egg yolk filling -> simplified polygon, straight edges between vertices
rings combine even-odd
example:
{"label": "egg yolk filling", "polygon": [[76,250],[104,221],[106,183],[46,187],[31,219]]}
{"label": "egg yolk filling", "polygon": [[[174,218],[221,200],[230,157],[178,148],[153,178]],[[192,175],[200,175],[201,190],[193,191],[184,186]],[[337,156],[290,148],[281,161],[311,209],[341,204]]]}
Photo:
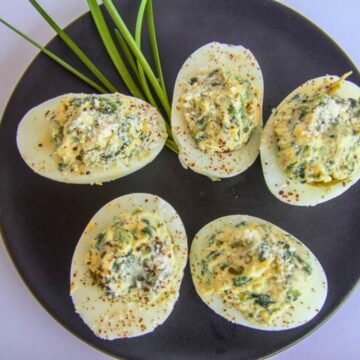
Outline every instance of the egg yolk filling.
{"label": "egg yolk filling", "polygon": [[190,79],[185,92],[180,99],[180,103],[186,123],[197,146],[202,151],[208,153],[222,153],[231,152],[239,149],[249,141],[253,130],[259,123],[259,114],[260,106],[258,100],[258,94],[248,80],[241,79],[231,72],[224,72],[220,67],[213,70],[200,72],[197,76]]}
{"label": "egg yolk filling", "polygon": [[167,297],[170,291],[172,275],[176,268],[173,239],[166,225],[156,214],[142,211],[136,211],[132,213],[125,212],[120,214],[108,228],[98,234],[86,256],[86,263],[94,282],[101,288],[108,300],[121,298],[127,301],[135,301],[143,303],[147,303]]}
{"label": "egg yolk filling", "polygon": [[50,114],[51,128],[51,135],[55,147],[54,154],[58,162],[58,170],[63,171],[67,170],[80,175],[89,174],[91,169],[101,170],[111,168],[115,161],[120,159],[126,163],[131,159],[139,158],[150,138],[151,129],[145,107],[134,106],[130,99],[110,99],[103,97],[93,95],[79,98],[69,98],[62,102],[56,110]]}
{"label": "egg yolk filling", "polygon": [[215,294],[220,296],[225,306],[232,308],[240,312],[247,321],[268,326],[277,315],[286,311],[293,312],[292,304],[300,299],[302,283],[307,281],[312,272],[308,252],[291,235],[281,232],[272,226],[243,221],[235,226],[227,226],[223,230],[214,232],[208,239],[208,245],[204,251],[200,266],[201,271],[200,286],[200,291],[205,295]]}
{"label": "egg yolk filling", "polygon": [[292,97],[275,115],[274,132],[277,140],[279,161],[289,178],[294,179],[302,183],[315,184],[333,184],[349,178],[360,165],[360,99],[355,100],[351,98],[345,99],[335,94],[328,94],[322,89],[315,92],[303,91]]}

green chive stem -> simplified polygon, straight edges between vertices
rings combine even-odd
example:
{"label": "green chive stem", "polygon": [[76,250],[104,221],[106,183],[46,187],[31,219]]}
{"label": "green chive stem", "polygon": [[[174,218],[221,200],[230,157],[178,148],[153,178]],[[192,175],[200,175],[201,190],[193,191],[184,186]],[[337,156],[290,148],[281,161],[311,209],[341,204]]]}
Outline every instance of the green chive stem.
{"label": "green chive stem", "polygon": [[161,65],[159,52],[157,42],[153,10],[152,0],[148,0],[147,3],[147,7],[146,11],[147,17],[147,24],[149,36],[150,43],[154,60],[156,70],[158,78],[159,78],[160,85],[166,98],[167,98],[168,101],[166,88]]}
{"label": "green chive stem", "polygon": [[77,45],[70,36],[66,34],[64,30],[62,30],[54,20],[45,11],[36,0],[29,0],[30,2],[38,12],[55,31],[64,42],[83,63],[94,75],[108,90],[110,92],[116,92],[116,89],[104,75]]}
{"label": "green chive stem", "polygon": [[103,0],[103,4],[120,32],[123,36],[127,43],[130,49],[133,53],[136,58],[140,62],[143,69],[149,79],[151,84],[160,100],[161,103],[168,117],[170,118],[171,112],[170,105],[162,89],[149,65],[142,52],[137,45],[133,37],[113,4],[111,0]]}
{"label": "green chive stem", "polygon": [[128,88],[132,95],[141,99],[144,99],[142,92],[138,88],[127,69],[120,55],[112,38],[109,30],[107,26],[104,18],[102,14],[99,6],[96,0],[87,0],[92,16],[101,38],[109,55],[113,62],[119,74]]}
{"label": "green chive stem", "polygon": [[16,33],[21,37],[42,51],[42,52],[76,76],[101,93],[107,93],[108,91],[87,77],[78,71],[69,64],[64,61],[57,56],[53,53],[20,31],[4,20],[0,18],[0,22],[10,29]]}
{"label": "green chive stem", "polygon": [[[135,33],[135,41],[138,47],[141,49],[141,37],[143,21],[144,16],[147,2],[147,0],[142,0],[140,6],[136,22]],[[158,108],[158,107],[154,99],[148,86],[145,74],[143,69],[139,60],[137,60],[137,66],[139,74],[140,80],[141,85],[144,91],[146,97],[150,104],[155,107]]]}
{"label": "green chive stem", "polygon": [[132,54],[126,43],[126,42],[120,32],[115,27],[114,32],[115,36],[128,62],[139,81],[139,74],[138,69]]}

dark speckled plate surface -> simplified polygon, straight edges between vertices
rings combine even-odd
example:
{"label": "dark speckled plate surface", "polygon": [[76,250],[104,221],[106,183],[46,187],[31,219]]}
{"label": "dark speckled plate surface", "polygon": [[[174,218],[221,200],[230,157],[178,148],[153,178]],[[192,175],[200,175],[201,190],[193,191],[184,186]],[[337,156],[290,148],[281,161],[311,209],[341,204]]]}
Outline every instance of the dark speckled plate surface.
{"label": "dark speckled plate surface", "polygon": [[[166,148],[154,162],[138,172],[119,180],[99,186],[66,185],[48,180],[32,172],[21,159],[16,147],[16,128],[23,115],[32,107],[45,100],[67,92],[93,92],[90,88],[43,55],[39,55],[24,74],[10,100],[0,128],[0,222],[4,240],[11,256],[25,282],[43,306],[68,329],[87,342],[111,354],[128,359],[185,360],[233,360],[258,358],[274,353],[303,337],[317,326],[335,310],[355,285],[360,275],[360,229],[358,222],[360,211],[360,185],[356,185],[340,197],[313,208],[301,208],[289,206],[277,200],[266,188],[259,160],[245,173],[230,179],[214,183],[204,177],[183,169],[174,154]],[[328,277],[329,293],[325,306],[319,315],[309,323],[297,329],[280,332],[262,332],[231,324],[208,309],[195,292],[187,266],[181,289],[180,298],[168,320],[151,334],[132,339],[105,341],[96,338],[75,312],[69,294],[69,279],[71,258],[79,237],[88,221],[99,208],[114,198],[132,192],[147,192],[159,195],[171,203],[182,217],[190,240],[203,225],[220,216],[237,213],[248,214],[263,218],[285,229],[303,241],[320,260]],[[351,81],[360,84],[359,73],[339,48],[310,22],[279,4],[271,1],[206,0],[156,1],[154,3],[159,45],[168,89],[172,89],[177,73],[185,59],[197,48],[210,41],[240,44],[250,49],[255,55],[262,68],[265,83],[264,120],[268,117],[271,110],[293,89],[308,79],[327,74],[342,74],[353,69]],[[90,16],[86,14],[68,27],[68,32],[101,69],[126,93],[118,78],[98,37]],[[116,2],[128,24],[134,25],[138,1]],[[56,37],[50,44],[51,50],[82,69],[79,62]]]}

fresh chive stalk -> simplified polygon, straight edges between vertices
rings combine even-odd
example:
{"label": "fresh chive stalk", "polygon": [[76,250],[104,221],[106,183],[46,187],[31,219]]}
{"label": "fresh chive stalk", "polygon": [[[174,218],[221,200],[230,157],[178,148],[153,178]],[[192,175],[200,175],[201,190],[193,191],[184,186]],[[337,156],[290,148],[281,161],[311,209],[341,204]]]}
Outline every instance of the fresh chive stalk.
{"label": "fresh chive stalk", "polygon": [[116,92],[117,90],[104,75],[93,63],[86,55],[77,45],[70,36],[66,34],[64,30],[61,29],[58,25],[45,11],[36,0],[29,0],[30,2],[38,12],[55,31],[64,42],[83,63],[94,75],[108,90],[110,92]]}
{"label": "fresh chive stalk", "polygon": [[141,99],[144,99],[142,92],[138,88],[127,69],[120,55],[112,38],[109,30],[107,26],[104,18],[102,14],[99,6],[96,0],[87,0],[92,16],[101,38],[109,55],[113,62],[119,74],[128,88],[132,95]]}
{"label": "fresh chive stalk", "polygon": [[115,36],[131,68],[135,74],[139,81],[139,74],[138,69],[133,56],[125,41],[123,37],[118,30],[118,29],[115,28],[114,31]]}
{"label": "fresh chive stalk", "polygon": [[[147,82],[147,78],[159,99],[169,119],[171,111],[161,67],[160,59],[157,45],[155,27],[151,0],[142,0],[139,10],[136,26],[135,40],[129,31],[121,17],[114,6],[111,0],[103,0],[104,5],[117,27],[115,30],[115,36],[118,41],[127,61],[137,78],[148,100],[154,107],[158,108]],[[63,41],[103,85],[98,84],[74,68],[69,64],[47,49],[8,23],[4,20],[0,18],[0,22],[16,33],[66,69],[70,72],[101,93],[116,92],[117,90],[103,74],[91,61],[81,49],[76,44],[56,23],[35,0],[29,0],[39,13],[56,32]],[[134,81],[125,64],[114,42],[99,6],[96,0],[87,0],[89,8],[102,41],[115,67],[132,95],[141,99],[145,98]],[[157,74],[159,78],[157,79],[141,50],[141,31],[145,12],[147,15],[147,22],[150,42]],[[166,142],[166,146],[176,154],[179,152],[176,144],[173,139],[171,129],[168,121],[165,121],[166,127],[169,137]]]}
{"label": "fresh chive stalk", "polygon": [[[160,85],[162,89],[167,102],[169,103],[166,90],[165,83],[162,72],[160,58],[157,43],[155,27],[153,11],[152,0],[148,0],[146,6],[147,21],[149,37],[156,70],[158,75]],[[173,140],[173,136],[170,125],[167,121],[166,126],[169,137],[168,141],[172,141],[173,145],[172,152],[173,150],[177,155],[179,152],[177,144]],[[169,123],[171,117],[169,114]]]}
{"label": "fresh chive stalk", "polygon": [[[147,0],[142,0],[139,9],[136,22],[135,33],[135,41],[138,47],[141,49],[141,37],[143,21],[144,16],[147,2]],[[151,105],[157,108],[157,105],[154,99],[148,86],[145,74],[141,64],[139,60],[137,58],[137,66],[139,74],[141,85],[147,98]]]}
{"label": "fresh chive stalk", "polygon": [[165,145],[176,154],[180,153],[179,152],[177,144],[170,138],[168,138]]}
{"label": "fresh chive stalk", "polygon": [[147,24],[149,36],[150,43],[154,60],[156,70],[159,81],[164,94],[168,101],[166,88],[164,79],[161,66],[160,57],[158,49],[156,34],[155,27],[153,9],[152,0],[148,0],[147,3],[147,7],[146,11],[147,17]]}
{"label": "fresh chive stalk", "polygon": [[42,46],[34,40],[29,37],[16,28],[11,25],[4,20],[0,18],[0,22],[13,31],[21,37],[39,49],[45,54],[53,60],[62,66],[67,70],[101,93],[108,93],[108,90],[105,89],[86,76],[81,73],[66,62],[64,61],[53,53]]}
{"label": "fresh chive stalk", "polygon": [[[136,48],[145,59],[141,51],[141,34],[142,26],[145,10],[146,10],[147,0],[142,0],[139,10],[137,19],[136,23],[135,40],[125,26],[127,32],[120,33],[119,26],[115,34],[118,34],[117,37],[121,36],[121,39],[124,40],[126,45],[121,47],[128,50],[130,45],[129,42],[130,37],[135,43]],[[148,86],[141,60],[134,54],[136,58],[137,66],[139,77],[139,81],[147,99],[151,105],[155,107],[159,110],[155,100],[152,95],[150,90]],[[169,137],[167,144],[168,146],[168,141],[172,142],[170,146],[171,150],[178,154],[177,144],[173,140],[171,129],[169,122],[165,121],[166,127]],[[165,97],[168,105],[168,111],[165,110],[167,113],[168,118],[170,118],[170,106],[165,93]],[[153,78],[157,81],[149,65],[148,66],[150,70],[153,75]],[[118,14],[117,10],[115,9],[116,13]],[[130,55],[128,57],[133,59]],[[156,86],[159,86],[158,82]]]}
{"label": "fresh chive stalk", "polygon": [[127,43],[130,49],[133,53],[137,60],[140,62],[143,69],[160,101],[168,117],[170,118],[171,112],[170,104],[159,83],[151,68],[143,54],[141,50],[137,45],[135,40],[131,34],[123,20],[114,5],[111,0],[103,0],[103,4],[120,32],[123,36]]}
{"label": "fresh chive stalk", "polygon": [[[146,10],[147,0],[142,0],[140,5],[136,22],[135,33],[135,41],[140,50],[141,48],[141,36],[145,11]],[[146,97],[150,104],[156,108],[160,111],[156,102],[153,97],[148,85],[146,77],[143,69],[139,60],[137,60],[137,66],[139,74],[139,80],[140,82]],[[172,136],[171,129],[169,123],[165,120],[166,129],[169,135],[169,140],[172,140]],[[176,148],[176,144],[174,142],[175,146]]]}

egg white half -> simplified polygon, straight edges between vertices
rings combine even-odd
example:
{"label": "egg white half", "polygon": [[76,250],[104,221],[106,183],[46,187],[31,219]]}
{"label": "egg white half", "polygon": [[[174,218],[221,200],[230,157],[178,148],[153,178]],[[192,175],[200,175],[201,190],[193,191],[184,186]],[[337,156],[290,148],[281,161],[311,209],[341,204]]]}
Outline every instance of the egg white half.
{"label": "egg white half", "polygon": [[107,182],[125,176],[138,170],[154,160],[164,146],[167,136],[165,124],[160,114],[150,105],[139,99],[120,94],[105,94],[96,96],[118,99],[124,98],[131,99],[135,106],[148,106],[152,117],[156,120],[157,127],[152,129],[154,135],[149,142],[145,153],[140,155],[140,159],[132,159],[128,164],[120,159],[114,161],[110,169],[104,170],[91,169],[90,175],[80,175],[66,171],[59,171],[57,161],[53,158],[54,146],[50,133],[50,119],[44,115],[45,113],[54,111],[64,99],[73,97],[80,98],[88,96],[88,94],[74,94],[70,93],[53,98],[44,102],[27,112],[19,124],[17,132],[17,145],[21,156],[28,166],[37,173],[47,178],[65,183],[82,184],[90,184]]}
{"label": "egg white half", "polygon": [[[246,170],[258,157],[262,124],[263,78],[258,62],[252,53],[247,49],[243,47],[212,42],[203,46],[190,55],[181,68],[178,74],[175,84],[173,97],[171,119],[174,138],[179,147],[179,159],[183,166],[206,176],[216,178],[225,178],[234,176]],[[192,137],[183,115],[182,111],[179,105],[179,100],[184,93],[187,85],[190,79],[195,76],[204,68],[216,68],[220,67],[227,71],[231,71],[236,74],[241,78],[249,80],[254,88],[259,90],[259,99],[260,108],[258,113],[259,119],[259,124],[254,130],[248,143],[238,150],[230,153],[224,153],[206,154],[199,149]]]}
{"label": "egg white half", "polygon": [[[264,176],[267,186],[273,195],[282,201],[291,205],[306,206],[313,206],[332,199],[342,194],[358,181],[360,177],[360,167],[357,167],[349,178],[336,184],[323,186],[319,185],[314,186],[307,184],[303,184],[293,179],[288,178],[279,161],[277,155],[278,151],[276,137],[274,133],[274,124],[276,119],[275,112],[280,112],[283,105],[295,95],[304,91],[311,91],[322,86],[328,85],[339,79],[337,76],[328,76],[319,77],[308,81],[297,88],[288,95],[272,113],[265,125],[261,140],[260,150],[262,167]],[[360,97],[360,87],[349,81],[344,81],[339,90],[336,91],[336,95],[345,98],[354,98],[356,99]]]}
{"label": "egg white half", "polygon": [[[76,247],[71,264],[70,292],[76,311],[96,335],[104,339],[110,340],[118,338],[131,337],[143,335],[152,331],[164,322],[170,314],[179,295],[179,290],[184,270],[187,260],[187,238],[184,226],[177,212],[169,203],[157,196],[144,193],[135,193],[116,198],[105,205],[95,214],[86,227]],[[172,285],[169,297],[165,301],[157,302],[151,306],[140,305],[136,302],[123,302],[120,297],[119,301],[107,300],[101,288],[92,282],[88,268],[84,262],[92,241],[98,233],[106,229],[120,212],[131,212],[138,209],[144,211],[156,213],[166,224],[173,238],[175,259],[177,266],[176,270],[173,274]]]}
{"label": "egg white half", "polygon": [[203,254],[207,247],[209,238],[215,231],[220,230],[227,226],[235,226],[242,221],[253,222],[260,224],[270,224],[283,233],[288,233],[280,228],[262,219],[246,215],[231,215],[216,219],[203,227],[195,236],[191,246],[190,255],[190,267],[193,281],[197,292],[201,299],[217,314],[234,323],[255,329],[271,331],[284,330],[294,328],[304,324],[316,316],[321,309],[326,299],[327,293],[327,279],[324,271],[321,265],[315,256],[304,244],[297,240],[305,249],[309,251],[310,259],[310,265],[312,269],[311,277],[305,286],[301,288],[301,300],[294,303],[295,312],[291,313],[285,311],[274,318],[274,325],[268,326],[250,322],[244,318],[241,312],[224,303],[220,296],[216,294],[204,294],[200,291],[199,284],[199,280],[201,277],[201,261],[203,258]]}

